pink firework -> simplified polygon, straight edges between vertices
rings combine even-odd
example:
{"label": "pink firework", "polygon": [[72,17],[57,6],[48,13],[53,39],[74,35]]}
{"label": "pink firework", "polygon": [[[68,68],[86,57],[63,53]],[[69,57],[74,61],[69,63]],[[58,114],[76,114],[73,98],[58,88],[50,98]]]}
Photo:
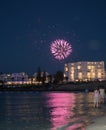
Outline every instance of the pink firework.
{"label": "pink firework", "polygon": [[58,40],[53,41],[50,47],[51,52],[54,56],[56,59],[61,60],[62,60],[68,57],[72,51],[72,47],[71,46],[68,42],[62,39],[58,39]]}

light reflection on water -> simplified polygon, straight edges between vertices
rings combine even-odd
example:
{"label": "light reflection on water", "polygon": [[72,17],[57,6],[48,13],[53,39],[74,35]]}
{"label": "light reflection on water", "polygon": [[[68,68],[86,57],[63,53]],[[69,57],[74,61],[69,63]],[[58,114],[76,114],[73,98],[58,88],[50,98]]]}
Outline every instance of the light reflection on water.
{"label": "light reflection on water", "polygon": [[51,119],[50,119],[53,126],[53,129],[55,129],[59,127],[68,123],[70,121],[68,120],[71,116],[75,116],[74,115],[73,111],[72,111],[75,106],[75,94],[71,93],[57,93],[59,94],[55,93],[48,93],[50,94],[46,95],[48,98],[47,103],[47,107],[51,108],[52,110],[50,114]]}
{"label": "light reflection on water", "polygon": [[93,117],[105,113],[99,109],[95,109],[91,106],[93,106],[92,97],[92,93],[81,93],[55,92],[0,92],[0,130],[78,130],[76,129],[84,124],[87,124],[91,119]]}

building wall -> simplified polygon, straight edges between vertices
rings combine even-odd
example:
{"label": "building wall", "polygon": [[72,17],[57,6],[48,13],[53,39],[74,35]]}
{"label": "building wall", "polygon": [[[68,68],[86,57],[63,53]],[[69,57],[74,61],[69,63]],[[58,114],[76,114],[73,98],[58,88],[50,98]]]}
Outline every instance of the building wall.
{"label": "building wall", "polygon": [[12,80],[15,81],[28,81],[28,75],[24,72],[20,72],[22,73],[12,73],[11,76]]}
{"label": "building wall", "polygon": [[4,83],[5,81],[5,84],[21,84],[29,82],[28,81],[28,75],[24,72],[20,72],[22,73],[18,73],[6,74],[1,74],[0,77],[0,81],[1,79]]}
{"label": "building wall", "polygon": [[99,81],[105,80],[105,73],[104,62],[102,61],[98,62],[79,62],[69,63],[64,65],[64,76],[68,77],[68,81],[90,81],[101,80]]}
{"label": "building wall", "polygon": [[4,82],[11,81],[11,74],[1,74],[0,76],[0,80],[2,80]]}

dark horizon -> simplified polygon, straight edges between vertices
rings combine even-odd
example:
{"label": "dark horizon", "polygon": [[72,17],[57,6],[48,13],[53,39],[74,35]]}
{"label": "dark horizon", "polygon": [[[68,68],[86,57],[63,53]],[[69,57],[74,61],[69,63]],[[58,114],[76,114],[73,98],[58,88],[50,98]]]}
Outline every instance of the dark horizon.
{"label": "dark horizon", "polygon": [[[86,1],[82,0],[78,1],[69,0],[55,1],[57,0],[51,1],[47,0],[43,1],[39,0],[40,1],[29,0],[31,1],[10,1],[6,0],[0,2],[0,42],[1,47],[0,48],[0,61],[1,59],[0,68],[0,72],[6,73],[10,73],[27,72],[28,74],[32,74],[37,71],[37,68],[40,67],[42,71],[46,71],[51,74],[55,74],[59,70],[64,71],[64,64],[67,63],[81,61],[104,61],[106,64],[106,59],[105,55],[106,45],[105,47],[106,40],[105,36],[106,32],[106,10],[105,6],[106,2],[105,0],[99,1],[101,0],[92,0]],[[50,51],[50,44],[57,39],[64,39],[68,41],[72,46],[72,52],[69,57],[61,61],[56,60]]]}

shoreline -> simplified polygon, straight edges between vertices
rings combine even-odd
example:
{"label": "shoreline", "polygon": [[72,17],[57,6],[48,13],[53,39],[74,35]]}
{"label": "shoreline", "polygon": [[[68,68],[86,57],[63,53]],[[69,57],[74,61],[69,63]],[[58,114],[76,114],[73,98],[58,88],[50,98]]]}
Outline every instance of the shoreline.
{"label": "shoreline", "polygon": [[[87,107],[86,108],[82,107],[82,110],[83,108],[85,112],[86,111],[86,114],[85,114],[83,115],[84,114],[80,115],[79,113],[79,115],[81,118],[79,123],[81,123],[81,126],[78,127],[83,128],[82,130],[106,130],[106,129],[103,129],[106,127],[104,127],[106,123],[105,124],[106,116],[106,110],[105,112],[106,108],[106,100],[105,98],[105,102],[101,107],[97,108],[93,108],[92,104],[90,101]],[[9,88],[8,89],[10,90],[5,90],[8,88],[4,88],[6,89],[1,91],[2,92],[6,92],[6,91],[11,93],[12,91],[15,92],[54,92],[52,91],[57,92],[72,92],[79,93],[83,93],[83,99],[84,99],[88,98],[87,93],[91,95],[92,95],[92,92],[87,92],[80,90],[82,91],[76,91],[70,90],[72,91],[65,90],[67,91],[63,90],[65,91],[59,90],[39,90],[41,91],[37,90],[31,90],[28,88],[25,90],[24,86],[23,88],[18,88],[18,91],[16,88],[12,88],[15,90],[13,90]],[[83,105],[85,104],[86,106],[86,101],[84,101],[83,104]],[[86,116],[86,115],[87,113],[88,117],[87,119]],[[92,111],[92,115],[91,113]],[[101,122],[102,121],[104,122]],[[100,129],[97,129],[98,128]]]}
{"label": "shoreline", "polygon": [[106,130],[106,110],[105,112],[106,108],[106,100],[105,103],[99,108],[94,108],[96,109],[100,109],[101,113],[102,112],[104,113],[91,118],[91,123],[89,123],[89,124],[85,126],[85,130]]}
{"label": "shoreline", "polygon": [[32,85],[34,84],[30,85],[25,84],[19,85],[14,85],[16,84],[10,85],[1,85],[0,87],[0,91],[67,91],[72,92],[70,91],[74,92],[73,91],[77,92],[81,91],[82,92],[90,92],[94,91],[95,88],[102,86],[104,86],[104,87],[106,91],[106,81],[100,81],[102,82],[98,81],[94,81],[96,82],[87,82],[71,83],[55,84],[46,84],[38,85],[40,84],[36,85]]}
{"label": "shoreline", "polygon": [[97,117],[92,120],[92,123],[88,124],[85,128],[85,130],[106,130],[106,113],[105,115]]}

